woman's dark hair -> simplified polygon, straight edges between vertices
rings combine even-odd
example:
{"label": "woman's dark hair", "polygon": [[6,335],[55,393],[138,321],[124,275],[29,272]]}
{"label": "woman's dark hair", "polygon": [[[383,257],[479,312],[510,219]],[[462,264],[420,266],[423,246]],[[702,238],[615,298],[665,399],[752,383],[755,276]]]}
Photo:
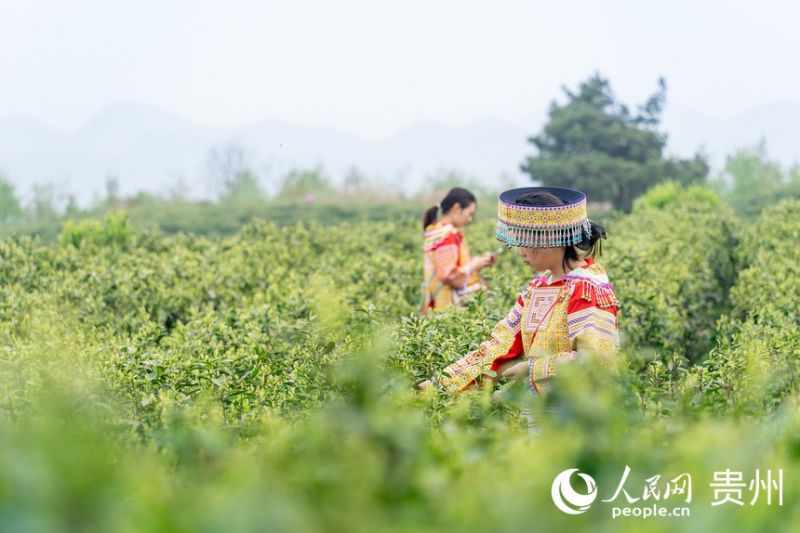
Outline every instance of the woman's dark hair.
{"label": "woman's dark hair", "polygon": [[476,203],[476,198],[471,192],[464,188],[456,187],[451,189],[439,204],[428,209],[425,213],[423,219],[423,228],[426,228],[437,219],[437,211],[441,208],[443,214],[448,213],[453,206],[458,203],[462,209],[467,207],[473,203]]}
{"label": "woman's dark hair", "polygon": [[[585,257],[591,258],[602,254],[601,239],[606,237],[605,227],[594,222],[590,222],[591,226],[591,236],[576,245],[566,246],[562,266],[565,272],[570,271],[569,266],[571,262],[576,262],[580,259],[576,247],[585,252]],[[516,199],[515,203],[520,205],[537,206],[546,206],[563,205],[566,203],[553,194],[548,192],[534,192],[523,195]]]}

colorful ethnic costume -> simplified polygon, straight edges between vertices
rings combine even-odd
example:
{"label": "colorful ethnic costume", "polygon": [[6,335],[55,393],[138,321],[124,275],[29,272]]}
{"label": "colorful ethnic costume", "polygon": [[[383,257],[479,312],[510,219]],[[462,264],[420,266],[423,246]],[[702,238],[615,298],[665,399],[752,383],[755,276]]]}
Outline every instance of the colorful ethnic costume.
{"label": "colorful ethnic costume", "polygon": [[[613,363],[618,346],[617,323],[618,302],[604,269],[592,259],[587,258],[585,266],[574,269],[553,283],[548,275],[538,275],[530,282],[506,317],[496,325],[489,339],[481,344],[479,348],[448,367],[433,383],[443,389],[453,392],[462,390],[490,370],[497,371],[502,364],[517,359],[528,360],[528,383],[533,391],[540,394],[548,390],[550,378],[555,375],[560,365],[581,358],[592,357],[603,363]],[[593,228],[586,215],[586,196],[578,191],[555,188],[527,188],[506,191],[500,198],[496,237],[508,245],[535,247],[575,246],[586,249]],[[527,192],[545,191],[557,196],[566,204],[557,206],[516,206],[513,201]]]}
{"label": "colorful ethnic costume", "polygon": [[476,271],[470,271],[471,255],[466,241],[461,231],[450,224],[436,222],[425,228],[423,249],[424,255],[424,273],[423,298],[420,308],[420,314],[426,314],[432,310],[439,310],[454,305],[461,305],[463,297],[485,287],[485,282]]}

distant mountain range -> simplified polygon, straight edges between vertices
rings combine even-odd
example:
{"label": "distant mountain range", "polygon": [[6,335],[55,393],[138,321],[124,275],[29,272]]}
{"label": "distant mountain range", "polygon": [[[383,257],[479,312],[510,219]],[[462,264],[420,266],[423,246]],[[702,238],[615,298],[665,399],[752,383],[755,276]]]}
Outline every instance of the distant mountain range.
{"label": "distant mountain range", "polygon": [[[268,190],[275,191],[284,175],[292,169],[320,166],[336,181],[341,179],[353,166],[366,176],[413,191],[422,186],[427,176],[452,169],[492,186],[504,182],[527,183],[526,176],[519,171],[519,165],[532,150],[526,139],[541,129],[546,116],[526,117],[517,123],[487,118],[458,126],[419,122],[383,140],[372,140],[326,127],[278,121],[260,121],[234,126],[218,126],[193,121],[147,106],[131,104],[110,105],[77,130],[63,134],[31,119],[0,119],[0,173],[7,177],[23,196],[28,194],[33,184],[53,183],[75,195],[82,204],[104,193],[107,176],[117,177],[122,195],[139,191],[164,192],[172,186],[188,187],[192,196],[203,196],[207,191],[207,158],[210,150],[232,144],[241,146]],[[786,165],[800,158],[800,105],[790,104],[761,108],[730,119],[719,119],[680,107],[666,110],[663,127],[669,134],[670,152],[689,156],[702,144],[718,169],[724,161],[724,156],[735,148],[750,145],[765,137],[770,154]]]}

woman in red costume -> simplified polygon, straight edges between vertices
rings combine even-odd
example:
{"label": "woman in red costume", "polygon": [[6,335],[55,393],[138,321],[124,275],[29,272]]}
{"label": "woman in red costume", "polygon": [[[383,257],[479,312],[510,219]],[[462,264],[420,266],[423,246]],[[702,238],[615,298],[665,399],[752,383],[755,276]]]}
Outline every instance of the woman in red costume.
{"label": "woman in red costume", "polygon": [[[461,228],[472,222],[477,205],[474,195],[468,190],[461,188],[452,188],[438,205],[430,208],[425,214],[423,223],[424,231],[424,270],[423,297],[420,307],[420,314],[424,315],[433,310],[439,310],[461,304],[464,297],[486,286],[485,282],[478,272],[494,263],[496,258],[491,252],[472,258]],[[437,213],[441,208],[442,215],[437,221]]]}

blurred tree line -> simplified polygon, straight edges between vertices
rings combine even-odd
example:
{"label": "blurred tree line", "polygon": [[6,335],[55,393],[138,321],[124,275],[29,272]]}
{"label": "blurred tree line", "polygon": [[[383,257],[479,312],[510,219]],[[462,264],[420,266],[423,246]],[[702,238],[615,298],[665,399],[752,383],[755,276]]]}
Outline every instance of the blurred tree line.
{"label": "blurred tree line", "polygon": [[764,139],[752,146],[738,149],[727,157],[723,171],[709,182],[739,215],[749,218],[754,218],[766,207],[786,198],[800,198],[800,165],[796,164],[788,169],[782,168],[780,164],[769,157],[766,146]]}
{"label": "blurred tree line", "polygon": [[[36,185],[29,200],[23,204],[9,181],[0,175],[0,234],[33,233],[49,239],[59,233],[64,220],[102,215],[106,211],[125,209],[135,224],[155,226],[168,233],[182,231],[204,234],[229,234],[256,217],[285,225],[312,218],[324,224],[363,219],[380,220],[398,216],[417,217],[424,208],[435,204],[452,186],[463,186],[473,191],[482,206],[493,206],[497,194],[476,177],[451,169],[441,169],[427,177],[424,189],[412,195],[402,191],[400,185],[370,177],[354,167],[337,183],[320,167],[292,169],[276,180],[264,179],[272,170],[259,171],[245,148],[235,142],[210,149],[206,161],[206,177],[210,200],[193,200],[188,197],[189,186],[183,181],[174,184],[164,196],[142,192],[123,198],[119,178],[110,174],[106,181],[106,195],[87,208],[80,208],[73,197],[52,184]],[[685,186],[696,182],[711,185],[741,216],[754,217],[766,206],[784,197],[800,197],[800,166],[785,170],[768,156],[765,140],[730,154],[721,173],[710,178],[707,157],[700,151],[687,160],[664,154],[668,135],[659,129],[666,98],[666,81],[659,79],[656,91],[633,111],[615,97],[609,81],[596,73],[572,90],[564,87],[565,102],[552,102],[547,122],[539,133],[528,139],[535,150],[519,167],[537,184],[578,188],[586,192],[594,205],[594,213],[613,210],[630,211],[635,199],[659,183],[671,181]],[[478,211],[478,217],[492,217],[494,209],[486,207]]]}
{"label": "blurred tree line", "polygon": [[207,183],[211,198],[201,200],[188,197],[189,186],[180,180],[161,194],[141,192],[128,196],[121,194],[119,177],[107,175],[105,195],[86,207],[78,207],[74,198],[51,184],[34,187],[32,197],[23,202],[9,181],[0,176],[0,237],[15,234],[35,235],[47,241],[54,241],[68,221],[97,218],[114,211],[125,211],[136,228],[156,228],[167,234],[183,232],[204,235],[232,235],[250,221],[259,219],[283,225],[314,221],[325,225],[364,220],[373,221],[420,218],[425,208],[436,203],[452,187],[458,185],[471,187],[479,199],[479,205],[490,206],[479,211],[478,218],[493,218],[496,192],[480,185],[477,179],[452,169],[442,169],[428,176],[424,188],[414,193],[404,192],[398,187],[367,176],[353,166],[338,184],[321,167],[296,169],[288,172],[270,194],[259,174],[255,172],[242,148],[236,144],[210,150],[207,162]]}

